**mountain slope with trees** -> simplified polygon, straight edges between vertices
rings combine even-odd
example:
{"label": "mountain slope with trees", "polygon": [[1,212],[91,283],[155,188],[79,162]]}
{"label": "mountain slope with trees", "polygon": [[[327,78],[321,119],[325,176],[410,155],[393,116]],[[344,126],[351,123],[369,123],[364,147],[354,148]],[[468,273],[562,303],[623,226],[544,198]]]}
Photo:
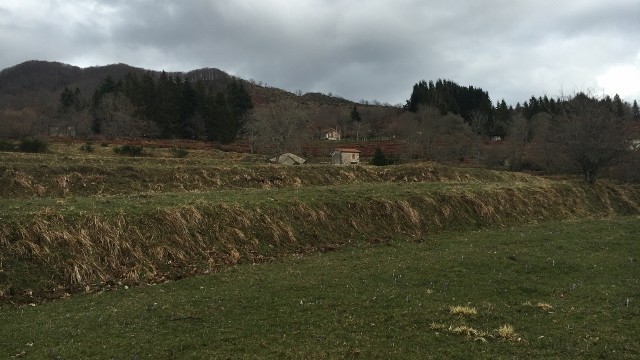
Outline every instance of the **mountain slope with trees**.
{"label": "mountain slope with trees", "polygon": [[[512,107],[503,99],[493,103],[487,91],[475,86],[462,86],[450,80],[422,81],[415,84],[405,106],[392,106],[363,100],[356,103],[331,94],[290,92],[255,81],[238,79],[218,69],[206,68],[180,73],[150,71],[121,64],[84,68],[53,62],[29,61],[0,71],[0,137],[9,138],[44,135],[110,139],[127,138],[195,139],[224,144],[239,142],[243,149],[270,152],[282,149],[293,151],[322,147],[324,156],[330,144],[314,145],[327,129],[337,129],[343,141],[355,142],[392,140],[399,143],[389,155],[401,160],[426,159],[453,163],[457,161],[520,170],[525,169],[567,173],[581,173],[589,183],[608,169],[629,160],[629,150],[639,138],[640,110],[636,100],[631,105],[616,95],[612,97],[580,93],[555,99],[544,96],[531,98]],[[285,121],[284,109],[295,114],[296,121]],[[595,122],[599,122],[595,130],[586,129]],[[576,111],[576,103],[586,105]],[[593,154],[608,154],[601,158]],[[640,174],[625,177],[640,178]]]}

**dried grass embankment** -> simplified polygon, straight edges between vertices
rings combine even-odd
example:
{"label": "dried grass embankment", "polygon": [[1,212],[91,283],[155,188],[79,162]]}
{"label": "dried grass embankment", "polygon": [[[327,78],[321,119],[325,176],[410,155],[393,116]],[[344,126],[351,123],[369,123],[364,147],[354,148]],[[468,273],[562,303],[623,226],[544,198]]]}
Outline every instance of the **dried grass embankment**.
{"label": "dried grass embankment", "polygon": [[[0,220],[0,300],[23,302],[63,296],[68,293],[97,290],[115,286],[159,282],[208,272],[241,262],[262,262],[288,254],[328,250],[350,243],[377,243],[399,238],[423,240],[432,232],[455,228],[499,226],[542,220],[609,216],[617,214],[640,214],[640,191],[637,187],[610,185],[587,186],[552,181],[520,175],[483,172],[485,177],[496,177],[495,181],[477,182],[469,174],[467,182],[431,186],[427,183],[406,183],[414,177],[424,180],[428,171],[419,167],[385,171],[367,168],[344,170],[346,179],[357,173],[352,182],[361,181],[371,173],[393,182],[366,183],[367,191],[349,196],[335,196],[332,186],[300,188],[294,197],[287,191],[259,190],[238,201],[216,201],[211,198],[167,206],[149,206],[137,211],[122,209],[112,212],[76,210],[58,211],[54,206],[35,212],[28,217],[8,217]],[[456,175],[459,181],[467,177],[463,170]],[[523,181],[500,181],[502,176]]]}
{"label": "dried grass embankment", "polygon": [[476,169],[459,169],[436,164],[413,164],[389,167],[342,167],[322,165],[305,166],[293,168],[284,166],[247,164],[231,165],[215,165],[171,159],[161,163],[144,159],[116,159],[104,164],[93,163],[70,165],[64,164],[24,166],[0,166],[0,198],[59,197],[100,195],[104,196],[134,194],[156,194],[166,192],[181,192],[255,188],[253,189],[298,188],[308,186],[326,186],[378,182],[484,181],[482,182],[507,181],[529,182],[531,178],[521,174],[492,171],[480,171]]}

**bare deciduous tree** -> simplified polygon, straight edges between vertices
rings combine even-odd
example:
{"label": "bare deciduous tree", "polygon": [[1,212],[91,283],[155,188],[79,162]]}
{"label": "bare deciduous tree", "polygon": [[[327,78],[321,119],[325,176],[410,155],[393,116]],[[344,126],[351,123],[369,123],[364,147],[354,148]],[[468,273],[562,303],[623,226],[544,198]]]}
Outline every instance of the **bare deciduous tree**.
{"label": "bare deciduous tree", "polygon": [[407,139],[407,151],[413,156],[425,157],[441,161],[452,161],[463,157],[468,154],[472,141],[472,132],[470,128],[461,117],[451,114],[442,116],[436,108],[420,104],[418,111],[413,119],[405,119],[405,125],[402,129],[402,133]]}
{"label": "bare deciduous tree", "polygon": [[419,106],[418,111],[413,119],[406,119],[404,122],[406,123],[401,130],[402,135],[407,139],[407,149],[412,155],[422,157],[433,157],[435,143],[438,133],[438,123],[441,116],[438,110],[434,107],[428,106],[421,104]]}
{"label": "bare deciduous tree", "polygon": [[516,114],[512,120],[508,131],[507,140],[509,167],[513,170],[518,170],[522,169],[523,157],[524,157],[525,147],[528,141],[529,133],[529,126],[524,116],[520,114]]}
{"label": "bare deciduous tree", "polygon": [[471,149],[473,142],[473,137],[472,130],[462,117],[450,113],[443,117],[439,118],[436,124],[436,135],[437,146],[434,147],[434,155],[437,160],[442,161],[448,161],[452,162],[462,159],[468,155]]}
{"label": "bare deciduous tree", "polygon": [[474,142],[476,154],[476,164],[480,164],[481,151],[480,146],[483,138],[486,134],[485,133],[489,119],[487,115],[479,110],[473,110],[470,114],[471,128],[474,135]]}
{"label": "bare deciduous tree", "polygon": [[138,137],[154,135],[158,132],[157,128],[152,122],[135,117],[135,107],[129,99],[123,94],[119,93],[110,93],[103,96],[98,109],[98,114],[103,120],[101,133],[108,138],[123,137]]}
{"label": "bare deciduous tree", "polygon": [[562,152],[582,175],[587,183],[594,183],[603,170],[615,164],[624,158],[629,153],[629,135],[627,119],[619,117],[612,108],[605,102],[580,93],[563,101],[559,113],[553,115],[551,131],[551,137],[558,151]]}
{"label": "bare deciduous tree", "polygon": [[30,108],[25,108],[21,110],[14,110],[10,109],[0,110],[0,137],[11,137],[15,138],[30,135],[38,135],[36,126],[39,116],[37,112]]}
{"label": "bare deciduous tree", "polygon": [[251,140],[253,150],[264,153],[300,152],[303,142],[309,138],[308,123],[308,114],[306,110],[291,102],[281,102],[252,110],[248,116],[248,120],[245,126],[247,132]]}

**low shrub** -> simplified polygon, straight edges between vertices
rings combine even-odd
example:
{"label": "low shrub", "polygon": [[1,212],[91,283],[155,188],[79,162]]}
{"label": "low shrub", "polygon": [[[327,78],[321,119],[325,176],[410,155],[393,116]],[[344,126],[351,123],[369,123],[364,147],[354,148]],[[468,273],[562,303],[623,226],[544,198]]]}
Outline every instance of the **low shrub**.
{"label": "low shrub", "polygon": [[45,153],[48,149],[48,143],[44,140],[33,137],[26,137],[21,139],[17,149],[22,152],[33,153]]}
{"label": "low shrub", "polygon": [[9,141],[5,140],[0,140],[0,151],[7,151],[7,152],[11,151],[15,151],[15,145]]}
{"label": "low shrub", "polygon": [[132,145],[121,145],[123,146],[115,147],[113,150],[116,154],[130,156],[140,156],[142,155],[144,150],[142,146]]}
{"label": "low shrub", "polygon": [[189,154],[188,150],[180,148],[171,148],[170,151],[171,155],[177,158],[185,158]]}
{"label": "low shrub", "polygon": [[93,152],[95,150],[92,143],[88,142],[84,144],[80,147],[80,149],[81,151],[89,153]]}
{"label": "low shrub", "polygon": [[384,166],[390,164],[381,148],[380,149],[379,147],[375,149],[374,155],[371,161],[371,164],[377,166]]}

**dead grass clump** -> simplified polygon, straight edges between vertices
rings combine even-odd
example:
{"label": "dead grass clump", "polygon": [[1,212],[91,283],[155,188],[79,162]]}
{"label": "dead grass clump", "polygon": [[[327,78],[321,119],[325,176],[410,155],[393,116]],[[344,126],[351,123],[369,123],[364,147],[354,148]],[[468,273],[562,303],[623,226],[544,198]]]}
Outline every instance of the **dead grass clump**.
{"label": "dead grass clump", "polygon": [[495,330],[495,333],[498,338],[505,341],[517,341],[520,339],[513,326],[508,324],[505,324]]}
{"label": "dead grass clump", "polygon": [[411,223],[415,225],[419,225],[421,222],[421,217],[419,213],[406,201],[399,201],[398,204],[404,215]]}
{"label": "dead grass clump", "polygon": [[231,250],[228,255],[227,262],[227,264],[231,265],[235,265],[240,261],[241,257],[241,256],[238,250],[236,249],[231,249]]}
{"label": "dead grass clump", "polygon": [[462,201],[469,204],[474,210],[483,220],[493,222],[499,218],[493,205],[485,201],[478,196],[471,193],[467,193],[463,195]]}
{"label": "dead grass clump", "polygon": [[553,309],[554,307],[548,303],[538,302],[536,305],[536,307],[544,311],[549,311]]}
{"label": "dead grass clump", "polygon": [[165,234],[171,234],[175,237],[182,239],[188,237],[189,229],[189,223],[182,212],[182,211],[174,209],[160,209],[160,221],[163,225]]}
{"label": "dead grass clump", "polygon": [[13,181],[15,183],[27,189],[32,189],[32,184],[33,178],[25,173],[20,171],[8,170],[7,169],[6,173]]}
{"label": "dead grass clump", "polygon": [[474,338],[478,338],[487,336],[488,334],[485,332],[466,325],[461,325],[457,326],[451,326],[447,329],[452,333],[458,335],[463,335]]}
{"label": "dead grass clump", "polygon": [[543,302],[538,302],[535,304],[529,301],[526,302],[522,305],[525,306],[535,307],[543,311],[548,311],[546,312],[553,310],[554,308],[553,306],[547,303]]}
{"label": "dead grass clump", "polygon": [[463,306],[450,306],[449,309],[449,313],[454,315],[469,316],[476,316],[477,314],[477,310],[475,307]]}

